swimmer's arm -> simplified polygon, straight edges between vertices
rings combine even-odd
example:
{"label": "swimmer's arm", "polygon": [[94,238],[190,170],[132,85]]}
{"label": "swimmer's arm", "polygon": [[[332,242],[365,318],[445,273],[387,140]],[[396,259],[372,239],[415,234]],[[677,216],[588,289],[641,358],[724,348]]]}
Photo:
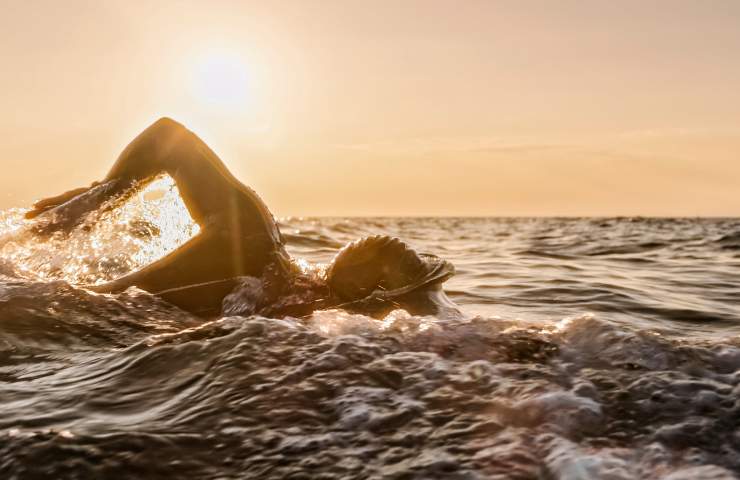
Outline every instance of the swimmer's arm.
{"label": "swimmer's arm", "polygon": [[46,234],[61,230],[68,231],[80,222],[86,214],[106,204],[114,208],[118,203],[108,201],[112,199],[123,200],[160,174],[167,173],[174,179],[178,186],[182,198],[193,220],[202,227],[215,213],[231,219],[233,212],[225,210],[224,205],[234,205],[240,209],[237,197],[246,197],[266,219],[272,217],[253,192],[236,180],[223,163],[197,136],[178,123],[168,118],[162,118],[146,129],[125,148],[103,180],[95,183],[89,188],[76,189],[57,196],[39,201],[27,214],[27,218],[34,218],[49,211],[33,228],[37,233]]}
{"label": "swimmer's arm", "polygon": [[50,234],[57,231],[69,231],[86,218],[88,213],[98,210],[102,207],[113,208],[137,190],[136,185],[118,180],[113,180],[102,182],[95,182],[89,187],[72,190],[58,196],[43,200],[34,205],[34,209],[26,214],[26,218],[33,218],[41,216],[31,228],[34,233],[42,235]]}
{"label": "swimmer's arm", "polygon": [[94,182],[90,187],[83,187],[67,191],[59,195],[54,196],[42,199],[35,202],[30,210],[25,213],[25,218],[32,219],[40,215],[45,212],[63,204],[76,197],[86,192],[92,188],[100,184],[100,182]]}
{"label": "swimmer's arm", "polygon": [[59,195],[43,199],[35,203],[32,209],[25,214],[26,218],[32,219],[48,212],[48,216],[33,227],[35,231],[42,234],[71,229],[89,212],[95,210],[113,198],[124,199],[158,174],[167,171],[167,163],[173,146],[177,144],[185,129],[175,122],[168,119],[160,119],[138,136],[126,147],[104,179],[99,182],[95,182],[89,187],[74,189]]}

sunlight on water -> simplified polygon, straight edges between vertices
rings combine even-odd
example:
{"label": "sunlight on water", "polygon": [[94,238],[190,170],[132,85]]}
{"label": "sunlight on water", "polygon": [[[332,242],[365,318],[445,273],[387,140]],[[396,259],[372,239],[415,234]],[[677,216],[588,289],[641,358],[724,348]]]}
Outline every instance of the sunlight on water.
{"label": "sunlight on water", "polygon": [[1,239],[15,232],[24,226],[24,222],[23,215],[26,210],[15,208],[0,212],[0,239]]}
{"label": "sunlight on water", "polygon": [[371,333],[375,334],[382,333],[404,336],[409,335],[414,335],[439,329],[441,324],[438,318],[427,316],[415,316],[402,309],[397,309],[390,312],[380,321],[372,317],[356,313],[350,313],[342,310],[333,309],[316,311],[308,318],[306,324],[323,335],[333,337],[344,335],[366,334]]}
{"label": "sunlight on water", "polygon": [[328,269],[330,265],[326,263],[318,262],[311,262],[303,258],[295,256],[301,254],[299,253],[292,256],[292,264],[299,273],[306,277],[312,278],[320,282],[326,278]]}
{"label": "sunlight on water", "polygon": [[199,226],[193,222],[171,177],[165,176],[152,181],[146,188],[134,195],[118,208],[102,213],[92,213],[68,235],[55,235],[47,239],[41,239],[27,230],[34,223],[23,218],[24,210],[16,209],[0,212],[0,255],[22,275],[47,280],[64,280],[76,284],[95,284],[110,280],[137,269],[160,258],[177,248],[199,232]]}

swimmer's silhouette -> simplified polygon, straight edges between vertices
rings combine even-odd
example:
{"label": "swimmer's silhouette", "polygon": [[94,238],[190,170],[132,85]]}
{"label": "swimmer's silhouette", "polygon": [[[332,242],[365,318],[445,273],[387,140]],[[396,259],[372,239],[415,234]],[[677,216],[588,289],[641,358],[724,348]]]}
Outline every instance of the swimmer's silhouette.
{"label": "swimmer's silhouette", "polygon": [[236,179],[212,150],[195,134],[170,118],[162,118],[146,129],[124,149],[105,179],[90,186],[38,201],[27,214],[27,218],[39,217],[34,229],[39,235],[71,230],[90,212],[104,207],[113,208],[160,174],[168,174],[174,179],[190,215],[200,227],[200,233],[165,257],[133,273],[91,289],[104,293],[114,293],[135,286],[160,296],[183,309],[200,314],[219,314],[224,297],[245,277],[258,277],[263,287],[262,307],[272,315],[305,314],[317,308],[339,307],[379,314],[400,305],[413,313],[437,313],[441,310],[454,308],[441,289],[441,284],[455,272],[450,264],[430,255],[419,255],[399,240],[381,236],[372,237],[350,244],[339,253],[330,267],[320,295],[310,302],[270,309],[269,303],[300,284],[294,279],[301,274],[292,264],[274,217],[256,193]]}

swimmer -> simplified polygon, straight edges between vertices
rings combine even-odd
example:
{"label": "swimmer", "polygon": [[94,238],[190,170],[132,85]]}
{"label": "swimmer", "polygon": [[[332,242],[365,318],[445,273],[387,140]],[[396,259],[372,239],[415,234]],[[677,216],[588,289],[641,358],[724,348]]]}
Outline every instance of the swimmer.
{"label": "swimmer", "polygon": [[321,284],[311,286],[316,294],[311,301],[277,302],[301,285],[300,274],[286,251],[284,241],[273,215],[255,192],[235,178],[214,152],[196,135],[172,119],[162,118],[147,128],[124,149],[105,178],[91,185],[38,201],[26,215],[27,219],[36,219],[32,230],[39,235],[70,231],[92,211],[115,208],[158,176],[166,173],[173,178],[192,219],[200,226],[200,232],[173,252],[141,269],[110,282],[89,288],[100,293],[117,293],[134,286],[150,292],[183,309],[203,316],[220,315],[223,301],[245,277],[260,279],[262,294],[258,313],[277,315],[303,315],[320,308],[340,308],[380,316],[398,306],[416,314],[436,314],[457,311],[442,289],[441,284],[455,273],[452,265],[432,255],[418,254],[398,239],[382,236],[374,236],[349,244],[337,254]]}

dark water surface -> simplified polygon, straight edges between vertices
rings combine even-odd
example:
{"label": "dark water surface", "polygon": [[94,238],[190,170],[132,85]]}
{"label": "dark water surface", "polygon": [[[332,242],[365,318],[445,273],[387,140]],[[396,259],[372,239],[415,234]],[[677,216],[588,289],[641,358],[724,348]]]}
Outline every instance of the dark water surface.
{"label": "dark water surface", "polygon": [[382,321],[336,311],[317,312],[308,319],[225,318],[205,323],[136,289],[117,296],[95,295],[64,282],[120,273],[147,261],[143,248],[189,227],[172,218],[151,229],[145,221],[108,222],[109,237],[82,232],[56,244],[30,247],[19,228],[18,212],[4,212],[5,243],[0,250],[0,478],[256,478],[643,479],[730,479],[740,474],[740,219],[285,219],[282,226],[293,254],[312,262],[327,262],[345,242],[370,234],[392,234],[455,263],[459,274],[447,283],[449,294],[465,311],[464,319],[414,317],[398,310]]}

